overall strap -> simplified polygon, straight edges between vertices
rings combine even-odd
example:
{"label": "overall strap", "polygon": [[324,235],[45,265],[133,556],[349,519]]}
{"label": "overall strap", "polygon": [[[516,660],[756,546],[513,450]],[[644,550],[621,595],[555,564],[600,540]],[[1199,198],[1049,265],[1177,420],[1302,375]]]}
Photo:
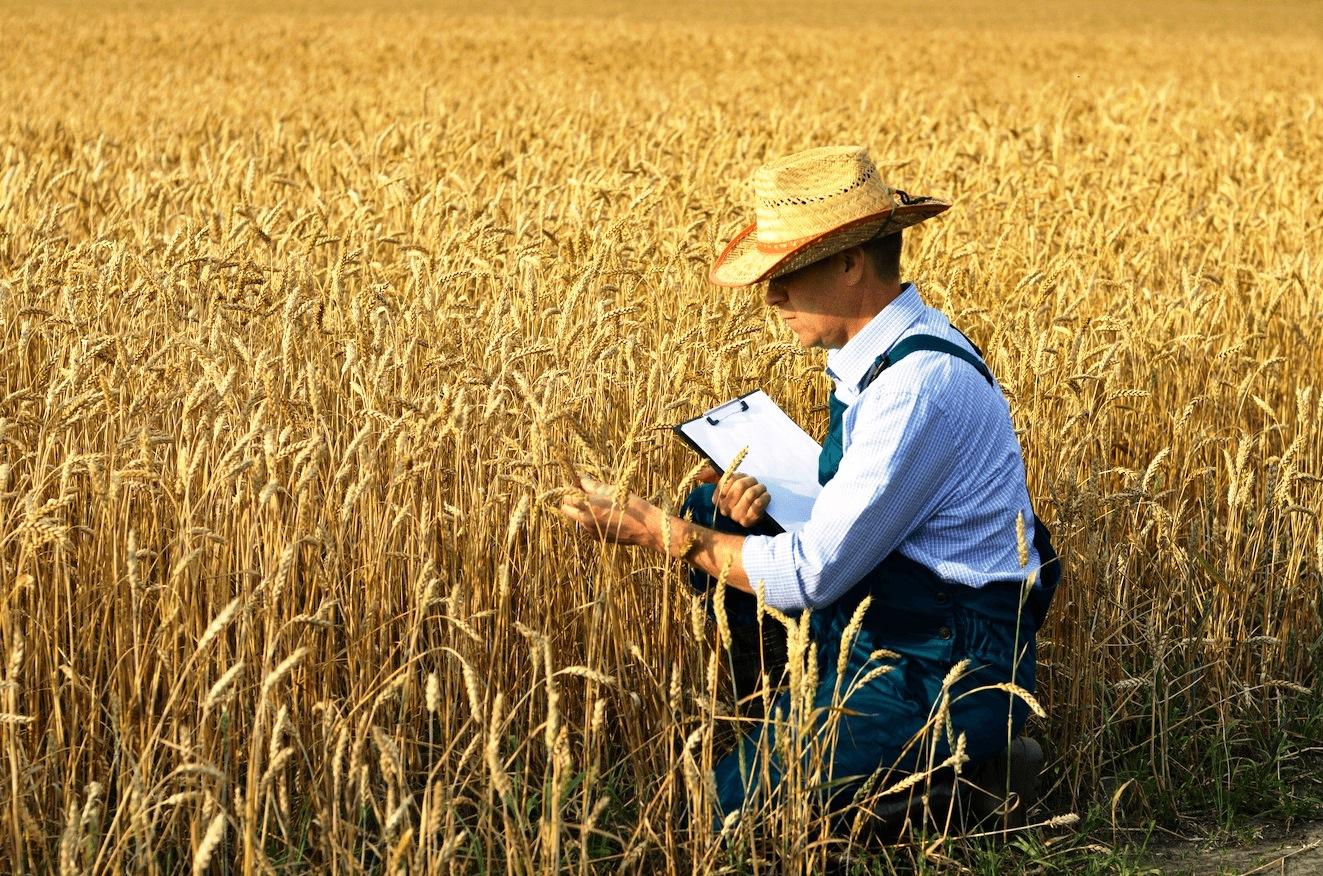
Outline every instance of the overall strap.
{"label": "overall strap", "polygon": [[994,383],[992,375],[980,358],[956,344],[932,335],[919,334],[907,337],[898,342],[888,353],[878,358],[865,376],[860,386],[861,391],[865,388],[884,370],[913,352],[928,351],[944,353],[963,360],[977,369],[991,387]]}
{"label": "overall strap", "polygon": [[954,329],[970,346],[980,359],[984,359],[985,356],[981,348],[967,335],[961,330],[953,324],[950,324],[952,329]]}
{"label": "overall strap", "polygon": [[843,415],[847,406],[832,394],[829,398],[829,430],[824,438],[818,461],[818,479],[820,484],[825,486],[836,473],[843,455]]}

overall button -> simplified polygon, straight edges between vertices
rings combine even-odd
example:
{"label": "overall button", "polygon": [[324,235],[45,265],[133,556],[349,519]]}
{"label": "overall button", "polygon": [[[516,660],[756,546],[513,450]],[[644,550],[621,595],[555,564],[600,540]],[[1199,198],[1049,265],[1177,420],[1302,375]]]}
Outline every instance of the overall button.
{"label": "overall button", "polygon": [[935,598],[936,604],[944,606],[950,602],[950,595],[945,591],[940,591],[936,593]]}
{"label": "overall button", "polygon": [[938,629],[937,634],[940,639],[949,640],[952,636],[952,631],[950,627],[943,625]]}

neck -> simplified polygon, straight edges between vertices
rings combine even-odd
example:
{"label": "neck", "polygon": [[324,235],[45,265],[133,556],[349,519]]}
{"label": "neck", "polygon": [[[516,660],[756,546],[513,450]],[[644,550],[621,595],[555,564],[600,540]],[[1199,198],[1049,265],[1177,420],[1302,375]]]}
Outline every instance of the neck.
{"label": "neck", "polygon": [[859,307],[856,313],[847,323],[845,337],[842,346],[855,336],[877,316],[883,309],[901,295],[902,283],[897,279],[884,281],[880,280],[871,285],[859,298]]}

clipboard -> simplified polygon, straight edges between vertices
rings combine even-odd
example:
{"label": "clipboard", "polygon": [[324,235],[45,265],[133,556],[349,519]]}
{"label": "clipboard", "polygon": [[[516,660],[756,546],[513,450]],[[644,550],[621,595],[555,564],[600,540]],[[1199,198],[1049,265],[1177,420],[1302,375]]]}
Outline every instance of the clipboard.
{"label": "clipboard", "polygon": [[742,449],[748,449],[738,471],[753,476],[768,489],[770,501],[765,514],[787,531],[799,531],[807,522],[822,486],[817,481],[817,467],[821,446],[800,427],[761,389],[723,403],[690,420],[674,426],[673,431],[696,452],[710,460],[719,473],[723,474]]}

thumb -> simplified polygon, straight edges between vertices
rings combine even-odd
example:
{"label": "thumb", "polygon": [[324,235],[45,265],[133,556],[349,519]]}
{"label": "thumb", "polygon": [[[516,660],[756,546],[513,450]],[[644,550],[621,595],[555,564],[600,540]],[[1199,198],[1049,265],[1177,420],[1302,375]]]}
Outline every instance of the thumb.
{"label": "thumb", "polygon": [[720,477],[713,466],[710,463],[705,465],[699,472],[696,477],[699,483],[716,483]]}

